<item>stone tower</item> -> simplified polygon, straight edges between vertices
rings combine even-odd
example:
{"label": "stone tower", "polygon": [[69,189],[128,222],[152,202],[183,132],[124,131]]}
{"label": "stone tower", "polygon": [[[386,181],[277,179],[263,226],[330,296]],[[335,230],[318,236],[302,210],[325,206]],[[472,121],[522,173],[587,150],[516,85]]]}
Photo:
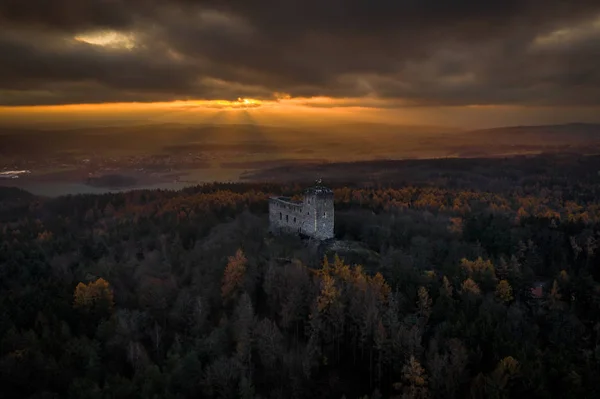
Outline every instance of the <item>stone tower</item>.
{"label": "stone tower", "polygon": [[274,233],[292,233],[305,235],[318,240],[325,240],[334,238],[334,200],[332,190],[323,186],[319,180],[316,185],[305,190],[303,200],[297,200],[287,197],[271,197],[269,200],[269,214],[270,230]]}
{"label": "stone tower", "polygon": [[304,228],[306,234],[320,240],[326,240],[334,237],[334,200],[333,191],[326,187],[322,186],[319,180],[316,185],[306,190],[304,194],[303,205],[304,216],[306,221]]}

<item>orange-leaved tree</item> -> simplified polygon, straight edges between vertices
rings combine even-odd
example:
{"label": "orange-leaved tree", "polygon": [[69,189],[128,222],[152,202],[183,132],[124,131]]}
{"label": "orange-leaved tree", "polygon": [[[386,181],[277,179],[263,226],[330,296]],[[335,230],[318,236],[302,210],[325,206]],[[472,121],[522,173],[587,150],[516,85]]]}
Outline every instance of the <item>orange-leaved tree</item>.
{"label": "orange-leaved tree", "polygon": [[461,291],[464,293],[471,294],[478,296],[481,292],[479,286],[472,279],[468,278],[462,283],[461,287]]}
{"label": "orange-leaved tree", "polygon": [[74,307],[80,309],[87,311],[95,310],[102,311],[110,311],[114,304],[114,299],[112,290],[108,282],[102,278],[98,278],[97,280],[86,284],[80,282],[76,287],[74,293]]}
{"label": "orange-leaved tree", "polygon": [[512,287],[510,285],[507,280],[501,280],[498,284],[495,293],[497,297],[498,298],[503,302],[509,302],[513,300],[514,299]]}
{"label": "orange-leaved tree", "polygon": [[242,286],[246,271],[247,259],[241,249],[238,249],[235,255],[228,258],[228,263],[225,269],[222,284],[222,296],[224,300],[232,299]]}

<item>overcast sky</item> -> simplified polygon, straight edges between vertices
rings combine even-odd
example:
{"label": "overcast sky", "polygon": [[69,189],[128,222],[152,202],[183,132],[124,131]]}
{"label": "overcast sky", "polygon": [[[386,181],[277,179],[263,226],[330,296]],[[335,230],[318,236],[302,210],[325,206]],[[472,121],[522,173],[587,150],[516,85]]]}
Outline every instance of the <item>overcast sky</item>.
{"label": "overcast sky", "polygon": [[532,123],[558,113],[563,119],[592,118],[600,108],[600,0],[345,0],[164,0],[1,0],[0,5],[0,106],[133,102],[167,102],[175,100],[232,100],[250,98],[268,102],[294,100],[296,104],[317,107],[368,107],[381,110],[434,109],[470,106],[496,106],[502,109],[534,109]]}

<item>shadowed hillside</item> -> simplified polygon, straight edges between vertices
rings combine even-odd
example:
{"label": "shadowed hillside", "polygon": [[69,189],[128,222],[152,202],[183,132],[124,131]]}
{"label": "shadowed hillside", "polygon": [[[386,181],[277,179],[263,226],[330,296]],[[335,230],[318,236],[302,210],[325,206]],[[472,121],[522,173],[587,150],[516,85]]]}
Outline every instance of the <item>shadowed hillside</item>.
{"label": "shadowed hillside", "polygon": [[[0,257],[0,385],[6,397],[93,398],[362,398],[549,398],[598,397],[599,362],[595,361],[600,314],[600,181],[598,156],[547,155],[501,159],[449,159],[348,163],[328,166],[352,182],[330,181],[335,201],[335,241],[322,248],[295,235],[271,235],[268,224],[268,196],[300,194],[307,184],[291,183],[206,184],[177,191],[150,190],[37,199],[17,190],[0,190]],[[373,172],[379,178],[371,180],[360,170]],[[297,172],[289,180],[305,176]]]}

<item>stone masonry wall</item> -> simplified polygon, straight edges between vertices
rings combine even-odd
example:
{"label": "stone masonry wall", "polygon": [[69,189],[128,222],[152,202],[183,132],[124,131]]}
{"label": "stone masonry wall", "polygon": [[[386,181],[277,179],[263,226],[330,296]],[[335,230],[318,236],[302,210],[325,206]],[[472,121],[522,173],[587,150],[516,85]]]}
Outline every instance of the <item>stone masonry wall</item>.
{"label": "stone masonry wall", "polygon": [[320,192],[314,193],[308,192],[304,199],[304,209],[305,216],[308,220],[307,227],[305,234],[318,239],[321,240],[329,239],[334,237],[334,215],[333,194],[330,192]]}
{"label": "stone masonry wall", "polygon": [[281,197],[274,197],[269,200],[269,218],[271,230],[275,232],[284,232],[297,234],[301,233],[320,240],[330,239],[334,237],[334,212],[333,195],[330,191],[320,192],[312,192],[306,193],[302,203],[292,202],[287,198]]}
{"label": "stone masonry wall", "polygon": [[269,201],[269,216],[270,226],[272,230],[283,231],[293,233],[298,233],[302,231],[302,228],[305,223],[302,204],[293,203],[279,198],[271,198]]}

